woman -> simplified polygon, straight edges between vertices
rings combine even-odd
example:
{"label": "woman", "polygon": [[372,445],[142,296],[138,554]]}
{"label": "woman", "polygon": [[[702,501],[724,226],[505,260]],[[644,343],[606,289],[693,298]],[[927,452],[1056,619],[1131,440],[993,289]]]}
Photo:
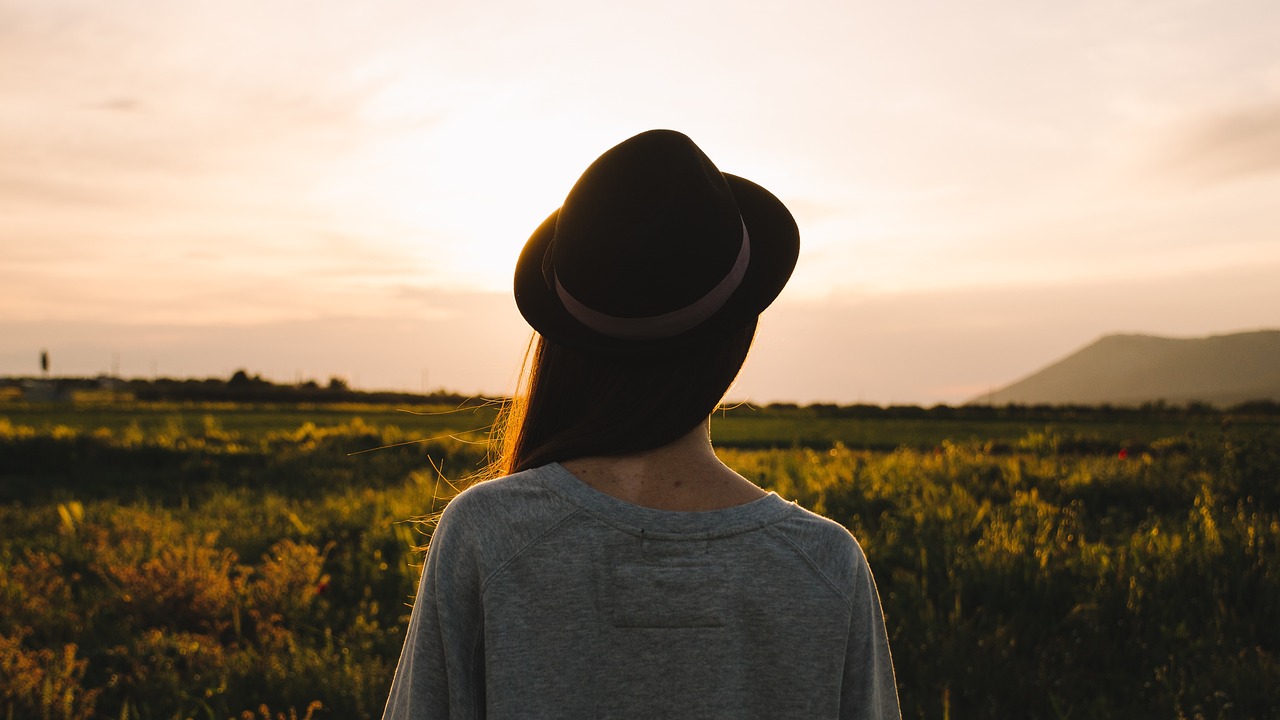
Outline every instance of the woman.
{"label": "woman", "polygon": [[718,462],[708,439],[708,419],[744,362],[760,312],[776,298],[792,272],[798,252],[798,230],[779,199],[748,180],[721,173],[686,136],[661,130],[641,134],[608,151],[587,169],[558,210],[534,232],[518,260],[515,277],[516,304],[538,334],[523,389],[507,414],[499,478],[474,485],[451,501],[436,528],[384,718],[897,718],[899,713],[887,637],[874,581],[859,546],[844,528],[764,491]]}

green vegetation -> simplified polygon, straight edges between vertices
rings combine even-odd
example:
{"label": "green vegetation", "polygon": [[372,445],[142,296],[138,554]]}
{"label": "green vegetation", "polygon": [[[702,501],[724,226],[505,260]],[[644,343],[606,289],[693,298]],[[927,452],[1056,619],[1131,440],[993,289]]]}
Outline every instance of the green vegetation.
{"label": "green vegetation", "polygon": [[[781,408],[731,410],[713,426],[725,461],[757,482],[847,525],[860,539],[876,573],[888,621],[905,717],[1158,718],[1264,718],[1280,712],[1280,418],[1154,409],[1141,413],[1018,411],[977,413]],[[493,407],[420,407],[415,415],[371,405],[100,404],[0,405],[0,718],[285,718],[377,718],[396,662],[431,518],[454,491],[449,484],[482,466]]]}

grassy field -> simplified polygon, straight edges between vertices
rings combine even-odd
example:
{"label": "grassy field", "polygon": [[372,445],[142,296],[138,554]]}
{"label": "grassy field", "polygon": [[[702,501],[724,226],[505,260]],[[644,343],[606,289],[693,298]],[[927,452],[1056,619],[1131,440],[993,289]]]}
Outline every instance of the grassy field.
{"label": "grassy field", "polygon": [[[772,409],[741,405],[718,414],[713,424],[717,445],[740,448],[828,447],[836,442],[855,449],[892,450],[902,447],[928,449],[947,441],[1009,447],[1034,432],[1046,431],[1069,443],[1091,445],[1095,449],[1145,446],[1164,438],[1218,432],[1222,419],[1219,413],[1055,411],[993,414],[989,417],[957,417],[921,410],[896,414],[888,411],[870,417],[804,408]],[[99,395],[95,402],[34,405],[0,402],[0,413],[11,421],[49,433],[60,426],[76,431],[131,429],[144,434],[170,434],[196,431],[210,421],[224,431],[256,438],[271,432],[311,424],[322,428],[342,425],[357,417],[372,426],[398,428],[421,437],[450,433],[482,441],[497,412],[496,404],[468,407],[361,404],[291,404],[111,402],[108,395]],[[1231,422],[1246,432],[1280,427],[1280,415],[1235,415]]]}
{"label": "grassy field", "polygon": [[[493,409],[412,408],[418,415],[376,406],[272,406],[100,403],[73,405],[0,404],[0,716],[16,718],[169,718],[377,718],[390,682],[432,517],[455,491],[449,486],[483,465]],[[736,408],[713,422],[724,461],[757,483],[842,522],[860,538],[876,574],[889,626],[904,713],[908,718],[1271,718],[1280,716],[1280,437],[1275,420],[1197,416],[989,419],[825,417],[821,413]]]}

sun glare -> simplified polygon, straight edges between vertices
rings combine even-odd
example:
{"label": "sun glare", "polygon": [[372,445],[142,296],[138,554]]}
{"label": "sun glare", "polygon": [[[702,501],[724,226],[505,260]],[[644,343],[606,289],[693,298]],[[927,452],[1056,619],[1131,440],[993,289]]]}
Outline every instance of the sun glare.
{"label": "sun glare", "polygon": [[558,206],[584,166],[601,150],[597,137],[612,136],[606,127],[597,133],[581,133],[581,117],[571,123],[556,114],[530,112],[530,103],[519,98],[497,97],[473,103],[463,111],[394,134],[371,136],[352,161],[355,168],[326,184],[323,201],[332,207],[339,205],[349,221],[359,224],[362,217],[389,229],[401,251],[431,274],[432,284],[457,289],[506,290],[517,253],[533,229]]}

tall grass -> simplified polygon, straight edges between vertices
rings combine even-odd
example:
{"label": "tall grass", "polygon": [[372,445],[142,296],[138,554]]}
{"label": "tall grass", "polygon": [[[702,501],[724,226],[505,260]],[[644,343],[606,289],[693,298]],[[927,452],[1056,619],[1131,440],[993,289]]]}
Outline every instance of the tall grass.
{"label": "tall grass", "polygon": [[[399,651],[431,518],[454,491],[443,478],[462,478],[484,462],[484,446],[359,420],[230,431],[214,418],[109,427],[26,424],[0,418],[0,717],[29,718],[352,718],[378,717]],[[1134,452],[1082,452],[1120,442],[1080,443],[1049,431],[1028,433],[1015,442],[943,442],[930,450],[856,451],[838,443],[821,449],[723,450],[724,461],[759,484],[843,523],[861,540],[876,574],[888,622],[906,717],[1091,718],[1095,717],[1262,718],[1280,715],[1280,440],[1273,429],[1228,427],[1218,432],[1159,439]]]}
{"label": "tall grass", "polygon": [[[223,718],[268,707],[312,708],[313,716],[362,718],[379,714],[400,645],[429,518],[452,492],[434,468],[465,473],[483,459],[483,448],[447,438],[414,443],[414,436],[389,426],[375,428],[357,419],[328,429],[309,425],[250,436],[223,430],[212,420],[195,427],[142,434],[134,428],[77,430],[57,425],[44,433],[0,419],[0,470],[6,502],[0,505],[0,713],[17,717],[82,718]],[[386,450],[353,456],[348,453],[383,446]]]}
{"label": "tall grass", "polygon": [[1280,468],[1275,435],[1239,439],[1229,435],[1196,443],[1163,443],[1178,450],[1134,457],[1065,456],[1055,452],[1053,438],[1028,437],[1021,451],[1003,456],[947,443],[930,453],[903,450],[881,454],[834,448],[827,452],[723,453],[727,462],[746,474],[844,523],[860,538],[876,573],[887,616],[906,716],[929,717],[1275,717],[1280,710],[1280,552]]}

